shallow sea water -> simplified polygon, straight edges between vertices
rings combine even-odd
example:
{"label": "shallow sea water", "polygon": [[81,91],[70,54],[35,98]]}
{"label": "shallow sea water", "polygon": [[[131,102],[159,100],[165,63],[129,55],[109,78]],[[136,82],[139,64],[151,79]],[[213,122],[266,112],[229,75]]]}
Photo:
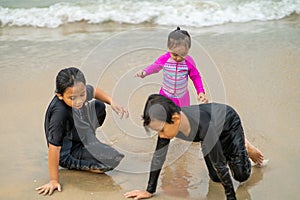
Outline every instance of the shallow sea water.
{"label": "shallow sea water", "polygon": [[[107,106],[108,113],[107,120],[97,134],[101,140],[110,143],[121,151],[125,152],[126,156],[117,170],[101,175],[61,169],[60,178],[64,192],[54,194],[50,199],[122,199],[125,192],[134,189],[145,189],[148,178],[149,165],[156,140],[155,133],[146,134],[141,126],[140,116],[147,96],[151,93],[157,93],[161,79],[161,73],[143,80],[132,78],[135,71],[154,61],[156,57],[165,51],[165,42],[168,32],[174,28],[149,25],[125,25],[109,24],[98,26],[81,23],[63,26],[57,29],[44,29],[25,27],[5,27],[0,29],[0,62],[1,106],[0,150],[1,180],[0,199],[44,199],[36,194],[34,188],[48,182],[47,157],[47,150],[43,127],[43,120],[46,108],[54,94],[54,84],[55,76],[62,67],[71,66],[79,66],[86,74],[88,82],[103,88],[130,111],[130,118],[120,121]],[[297,199],[300,194],[298,188],[299,167],[300,163],[299,132],[300,94],[298,88],[300,81],[300,58],[299,17],[292,17],[284,20],[267,22],[254,22],[242,24],[232,24],[203,28],[189,28],[193,41],[191,54],[195,59],[204,81],[210,100],[227,103],[233,106],[241,116],[246,134],[250,141],[261,149],[270,161],[266,168],[253,168],[251,178],[244,185],[234,182],[238,199]],[[206,168],[199,151],[199,144],[192,144],[175,140],[169,150],[167,166],[160,176],[157,195],[152,199],[225,199],[222,185],[209,181]],[[193,103],[197,103],[194,95],[193,86],[189,84]]]}

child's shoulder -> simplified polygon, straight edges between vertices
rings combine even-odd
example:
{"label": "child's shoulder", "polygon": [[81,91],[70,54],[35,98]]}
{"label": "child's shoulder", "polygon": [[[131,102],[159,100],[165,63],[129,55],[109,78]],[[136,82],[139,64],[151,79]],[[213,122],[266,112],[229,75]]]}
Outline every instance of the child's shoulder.
{"label": "child's shoulder", "polygon": [[65,116],[70,112],[72,112],[72,109],[68,106],[61,100],[57,99],[59,98],[55,96],[52,100],[48,107],[47,112],[47,113],[51,113],[52,116],[54,113],[61,117]]}
{"label": "child's shoulder", "polygon": [[166,62],[167,62],[167,60],[171,57],[170,52],[167,52],[159,56],[157,60],[156,59],[156,63],[163,64]]}
{"label": "child's shoulder", "polygon": [[169,51],[168,51],[164,53],[159,56],[161,58],[167,58],[171,57],[171,55]]}
{"label": "child's shoulder", "polygon": [[188,66],[190,65],[194,67],[196,66],[194,59],[189,55],[187,55],[185,59],[186,62]]}

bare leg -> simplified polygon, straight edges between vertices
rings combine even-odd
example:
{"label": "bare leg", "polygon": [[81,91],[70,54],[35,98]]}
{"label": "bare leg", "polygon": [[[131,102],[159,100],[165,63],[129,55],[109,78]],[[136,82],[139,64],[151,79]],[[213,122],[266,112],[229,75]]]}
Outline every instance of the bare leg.
{"label": "bare leg", "polygon": [[245,138],[245,143],[246,149],[248,153],[250,158],[253,162],[259,166],[261,166],[262,165],[264,160],[264,156],[262,152],[257,148],[253,145]]}

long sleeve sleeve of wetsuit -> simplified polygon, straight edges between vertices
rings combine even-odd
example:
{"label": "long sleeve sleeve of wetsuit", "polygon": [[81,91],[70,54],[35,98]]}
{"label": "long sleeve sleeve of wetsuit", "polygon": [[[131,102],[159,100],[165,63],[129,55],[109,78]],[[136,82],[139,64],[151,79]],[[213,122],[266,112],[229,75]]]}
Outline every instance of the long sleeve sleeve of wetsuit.
{"label": "long sleeve sleeve of wetsuit", "polygon": [[151,163],[150,174],[148,183],[147,190],[149,193],[155,193],[157,185],[159,175],[166,158],[168,147],[170,141],[169,139],[165,139],[158,137],[156,149],[153,155],[152,161]]}
{"label": "long sleeve sleeve of wetsuit", "polygon": [[164,54],[159,57],[155,62],[144,69],[145,73],[146,71],[146,76],[150,75],[154,73],[158,73],[161,69],[162,70],[165,64],[170,57],[170,53],[168,52]]}
{"label": "long sleeve sleeve of wetsuit", "polygon": [[208,154],[208,158],[209,158],[223,186],[224,187],[227,200],[236,200],[235,192],[234,189],[232,181],[228,168],[226,164],[226,159],[223,153],[222,147],[220,141],[218,140],[214,146],[210,151]]}
{"label": "long sleeve sleeve of wetsuit", "polygon": [[186,58],[186,63],[188,67],[189,71],[189,76],[192,81],[197,92],[197,94],[201,93],[205,93],[205,92],[201,76],[192,57],[188,56]]}

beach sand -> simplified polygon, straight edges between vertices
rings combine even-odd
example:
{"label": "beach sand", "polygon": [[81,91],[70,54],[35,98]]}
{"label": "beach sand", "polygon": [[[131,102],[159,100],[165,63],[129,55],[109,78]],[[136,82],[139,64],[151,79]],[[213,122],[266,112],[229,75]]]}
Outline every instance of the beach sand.
{"label": "beach sand", "polygon": [[[1,95],[0,162],[1,168],[0,199],[124,199],[123,194],[133,189],[145,189],[147,183],[149,167],[156,138],[154,134],[147,135],[142,128],[140,118],[147,95],[158,91],[161,78],[161,73],[145,80],[132,78],[133,73],[150,63],[166,49],[165,42],[168,32],[175,27],[160,27],[149,25],[121,25],[117,24],[89,25],[83,23],[67,25],[56,29],[43,29],[27,27],[4,27],[0,29],[0,71]],[[241,116],[246,134],[250,141],[264,152],[266,158],[270,160],[268,166],[261,168],[253,168],[251,178],[245,183],[234,182],[238,199],[298,199],[300,194],[298,186],[300,159],[299,134],[300,92],[299,88],[300,82],[300,17],[292,16],[283,20],[278,21],[232,24],[203,28],[188,28],[193,40],[191,54],[195,59],[204,81],[206,89],[211,101],[227,103],[233,106]],[[98,137],[126,154],[126,156],[118,168],[106,174],[96,174],[60,169],[60,181],[63,187],[63,193],[56,192],[50,197],[39,196],[34,189],[39,186],[48,182],[47,149],[43,126],[45,110],[54,94],[54,79],[60,69],[68,66],[78,66],[85,72],[88,82],[102,88],[130,111],[130,119],[119,120],[107,105],[108,116],[102,128],[96,132]],[[206,199],[217,200],[225,198],[222,186],[209,180],[204,162],[199,151],[199,144],[192,144],[175,140],[169,149],[168,160],[159,180],[157,192],[153,199]],[[193,87],[190,83],[192,102],[196,103]]]}

